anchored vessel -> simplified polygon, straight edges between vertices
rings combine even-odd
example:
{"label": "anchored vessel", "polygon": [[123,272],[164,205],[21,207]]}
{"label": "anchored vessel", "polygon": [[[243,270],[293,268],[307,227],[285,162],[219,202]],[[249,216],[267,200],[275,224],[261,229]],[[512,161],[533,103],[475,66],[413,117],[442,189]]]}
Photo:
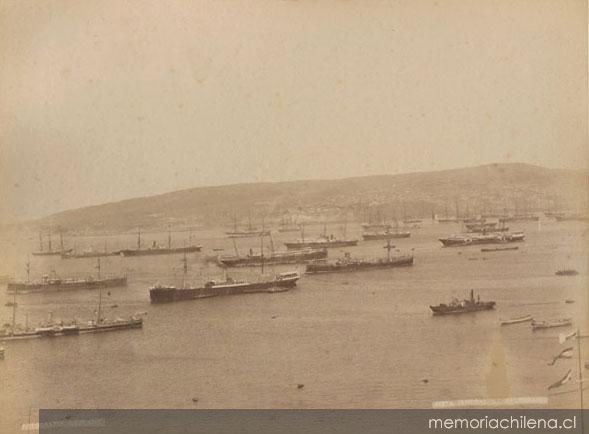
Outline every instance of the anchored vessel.
{"label": "anchored vessel", "polygon": [[178,247],[174,248],[168,247],[163,247],[159,246],[154,242],[151,247],[144,249],[128,249],[120,250],[118,253],[122,256],[128,257],[133,256],[161,255],[166,254],[191,253],[196,252],[200,252],[203,247],[199,245],[195,245],[183,247]]}
{"label": "anchored vessel", "polygon": [[460,314],[494,309],[496,303],[493,301],[480,301],[479,295],[475,301],[474,290],[470,290],[470,299],[465,299],[461,301],[455,298],[448,304],[440,304],[436,306],[429,306],[434,315],[447,315]]}
{"label": "anchored vessel", "polygon": [[64,249],[63,237],[60,231],[60,250],[53,250],[52,246],[51,237],[51,233],[48,234],[47,250],[44,249],[44,246],[42,233],[39,233],[39,238],[40,250],[36,252],[32,252],[33,256],[56,256],[71,253],[72,249]]}
{"label": "anchored vessel", "polygon": [[[65,278],[51,277],[44,275],[41,281],[30,281],[30,262],[26,263],[27,280],[24,282],[8,282],[6,289],[9,294],[24,293],[46,292],[83,289],[93,289],[97,288],[127,286],[127,276],[118,276],[101,278],[101,268],[100,259],[98,259],[96,267],[97,273],[97,277],[91,276],[84,278]],[[12,303],[16,303],[15,299]]]}
{"label": "anchored vessel", "polygon": [[338,239],[331,235],[311,240],[307,240],[301,239],[296,241],[284,243],[288,250],[300,249],[309,248],[322,249],[327,248],[346,247],[355,246],[358,244],[358,240],[352,239]]}
{"label": "anchored vessel", "polygon": [[368,260],[364,259],[352,259],[350,255],[347,253],[345,257],[337,260],[333,263],[326,263],[308,264],[306,267],[306,274],[318,274],[340,272],[348,272],[361,271],[399,267],[412,266],[414,262],[413,256],[409,255],[398,256],[393,258],[387,259]]}
{"label": "anchored vessel", "polygon": [[246,267],[259,266],[263,264],[270,265],[284,264],[303,263],[311,261],[325,259],[328,255],[327,249],[316,249],[306,248],[308,249],[286,251],[282,252],[273,252],[268,255],[264,255],[260,253],[256,254],[250,251],[249,255],[243,256],[236,255],[234,256],[223,256],[219,257],[218,262],[222,265],[228,267]]}
{"label": "anchored vessel", "polygon": [[385,231],[383,232],[364,233],[362,236],[365,241],[380,240],[387,240],[403,238],[410,238],[411,233],[407,231],[397,231],[393,232],[389,231]]}
{"label": "anchored vessel", "polygon": [[271,293],[287,291],[295,286],[300,277],[297,271],[281,273],[270,279],[263,280],[256,282],[250,282],[243,280],[235,280],[229,277],[222,281],[211,280],[201,287],[187,287],[177,288],[174,286],[166,286],[156,285],[150,289],[150,299],[152,303],[162,303],[191,300],[218,296],[267,292]]}
{"label": "anchored vessel", "polygon": [[306,274],[318,274],[340,272],[349,272],[370,270],[410,266],[414,264],[414,259],[412,255],[403,255],[392,257],[390,252],[395,246],[391,245],[389,240],[384,248],[387,249],[387,257],[383,258],[368,260],[370,259],[353,259],[349,253],[345,253],[344,257],[336,260],[335,262],[329,263],[325,262],[321,263],[314,263],[306,265]]}
{"label": "anchored vessel", "polygon": [[453,235],[445,238],[440,238],[439,241],[446,247],[466,246],[484,244],[497,244],[524,241],[525,237],[524,232],[516,232],[512,233],[497,234],[499,233],[472,235],[462,234]]}
{"label": "anchored vessel", "polygon": [[33,282],[11,282],[7,284],[7,293],[13,293],[17,291],[20,293],[45,292],[81,289],[91,289],[109,287],[118,287],[127,285],[127,276],[100,278],[95,278],[91,276],[84,278],[67,278],[63,279],[59,278],[51,278],[45,275],[41,281]]}

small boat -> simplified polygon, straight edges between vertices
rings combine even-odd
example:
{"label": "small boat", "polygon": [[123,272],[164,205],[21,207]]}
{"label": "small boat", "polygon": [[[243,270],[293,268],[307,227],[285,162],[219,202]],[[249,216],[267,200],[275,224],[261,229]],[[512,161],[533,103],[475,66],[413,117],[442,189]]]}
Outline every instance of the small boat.
{"label": "small boat", "polygon": [[533,331],[552,328],[563,327],[572,325],[572,319],[562,319],[550,322],[548,321],[542,321],[540,322],[532,321],[531,325]]}
{"label": "small boat", "polygon": [[0,360],[4,359],[5,351],[6,350],[2,347],[0,347]]}
{"label": "small boat", "polygon": [[565,302],[567,304],[571,304],[575,303],[575,300],[571,299],[566,299]]}
{"label": "small boat", "polygon": [[488,248],[483,248],[482,247],[481,252],[491,252],[504,251],[517,250],[520,248],[517,246],[513,247],[506,247]]}
{"label": "small boat", "polygon": [[5,303],[6,308],[7,307],[11,307],[19,305],[15,302],[14,302],[9,301]]}
{"label": "small boat", "polygon": [[503,325],[507,325],[520,323],[529,321],[533,321],[533,320],[532,316],[528,314],[524,316],[513,318],[506,320],[500,320],[500,324]]}
{"label": "small boat", "polygon": [[555,275],[560,276],[574,276],[579,274],[577,270],[573,269],[563,269],[555,272]]}

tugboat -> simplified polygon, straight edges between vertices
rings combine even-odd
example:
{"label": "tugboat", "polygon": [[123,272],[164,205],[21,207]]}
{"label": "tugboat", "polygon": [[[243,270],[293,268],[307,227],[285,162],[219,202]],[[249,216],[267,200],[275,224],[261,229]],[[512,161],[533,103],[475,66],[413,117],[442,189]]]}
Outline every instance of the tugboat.
{"label": "tugboat", "polygon": [[310,248],[318,249],[331,248],[356,246],[359,240],[351,239],[338,239],[331,235],[329,236],[323,236],[316,239],[310,240],[301,239],[296,241],[284,243],[288,250]]}
{"label": "tugboat", "polygon": [[364,233],[362,236],[365,241],[380,240],[387,240],[403,238],[409,238],[411,235],[411,233],[407,231],[400,231],[392,232],[388,231],[380,232]]}
{"label": "tugboat", "polygon": [[370,260],[366,259],[352,259],[350,253],[345,253],[344,258],[341,258],[332,263],[314,263],[306,265],[306,274],[319,274],[339,272],[350,272],[392,268],[410,266],[414,265],[414,259],[412,255],[404,255],[391,257],[390,251],[396,246],[391,245],[390,240],[384,248],[388,250],[387,258],[383,259]]}
{"label": "tugboat", "polygon": [[76,320],[68,324],[62,322],[54,323],[51,318],[48,323],[43,324],[35,328],[29,328],[27,324],[24,329],[16,324],[16,290],[14,293],[14,298],[12,320],[12,325],[7,328],[0,329],[0,341],[23,340],[41,338],[49,338],[63,336],[72,336],[87,333],[94,333],[141,328],[143,324],[143,318],[134,316],[128,319],[105,320],[101,315],[102,297],[102,290],[100,290],[98,307],[96,320],[91,320],[84,324],[77,324]]}
{"label": "tugboat", "polygon": [[168,286],[156,285],[150,289],[150,297],[151,303],[164,303],[191,300],[219,296],[243,294],[260,293],[264,292],[268,293],[281,292],[287,291],[295,286],[300,277],[299,272],[286,272],[279,274],[273,278],[254,282],[250,282],[243,280],[235,280],[229,277],[221,281],[212,280],[206,283],[201,287],[187,287],[177,288],[174,286]]}
{"label": "tugboat", "polygon": [[430,306],[434,316],[443,315],[450,315],[467,313],[494,309],[496,303],[493,301],[480,301],[480,297],[479,295],[475,301],[474,290],[470,290],[470,299],[465,299],[461,301],[455,298],[448,304],[440,304],[436,306]]}
{"label": "tugboat", "polygon": [[240,230],[237,227],[237,216],[235,216],[234,221],[234,227],[233,231],[226,232],[226,235],[230,238],[245,238],[263,236],[268,236],[270,233],[270,231],[264,229],[263,224],[261,230],[257,228],[252,226],[251,219],[251,214],[248,217],[248,226],[246,229]]}

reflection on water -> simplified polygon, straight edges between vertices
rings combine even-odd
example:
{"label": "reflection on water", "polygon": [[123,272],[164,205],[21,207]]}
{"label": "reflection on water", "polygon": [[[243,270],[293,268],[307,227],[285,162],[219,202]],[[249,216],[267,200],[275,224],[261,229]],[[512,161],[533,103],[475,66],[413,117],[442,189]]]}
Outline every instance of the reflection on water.
{"label": "reflection on water", "polygon": [[[131,258],[111,257],[101,259],[103,273],[127,273],[130,286],[103,293],[105,316],[113,318],[147,310],[144,330],[5,343],[6,359],[0,362],[0,431],[28,422],[30,409],[67,407],[108,408],[430,408],[433,401],[491,397],[546,396],[548,386],[576,364],[576,360],[561,360],[554,366],[546,365],[563,347],[556,338],[565,328],[532,333],[528,322],[500,328],[498,319],[530,314],[537,320],[573,317],[581,328],[587,330],[587,228],[580,223],[543,223],[540,230],[537,224],[513,224],[514,229],[525,229],[527,238],[517,251],[481,253],[480,246],[442,249],[436,237],[457,231],[457,225],[426,225],[413,231],[411,238],[394,241],[402,251],[414,250],[415,266],[411,268],[303,277],[296,289],[286,293],[245,295],[163,305],[149,305],[148,287],[158,282],[182,284],[182,255]],[[52,312],[54,318],[92,319],[99,299],[96,289],[50,294],[21,295],[18,300],[17,322],[37,323]],[[196,282],[223,275],[220,269],[202,260],[216,248],[232,254],[235,246],[219,232],[194,233],[194,239],[204,246],[202,253],[189,255],[189,280]],[[448,301],[454,296],[466,297],[471,287],[484,299],[497,301],[497,310],[453,317],[433,317],[427,306]],[[93,259],[63,260],[57,257],[31,257],[32,275],[38,277],[53,270],[63,277],[95,272]],[[1,262],[0,273],[23,277],[27,253],[36,248],[35,238],[24,242],[21,236],[6,236],[3,245],[12,253]],[[386,255],[381,241],[361,242],[358,247],[330,250],[330,258],[345,252],[366,256]],[[577,405],[578,392],[551,396],[550,407]],[[135,238],[131,235],[107,240],[110,249],[134,246]],[[12,309],[4,306],[8,298],[3,290],[0,294],[0,321],[11,322]],[[102,237],[77,238],[76,244],[101,248],[105,241]],[[257,239],[235,241],[242,253],[260,247]],[[561,277],[553,275],[558,268],[577,268],[579,276]],[[167,233],[143,235],[165,245]],[[273,241],[276,246],[295,234],[276,234]],[[292,269],[287,266],[265,269],[269,273]],[[232,275],[245,276],[247,272],[239,269]],[[574,391],[575,383],[561,389]],[[585,360],[589,360],[589,348],[585,348]]]}

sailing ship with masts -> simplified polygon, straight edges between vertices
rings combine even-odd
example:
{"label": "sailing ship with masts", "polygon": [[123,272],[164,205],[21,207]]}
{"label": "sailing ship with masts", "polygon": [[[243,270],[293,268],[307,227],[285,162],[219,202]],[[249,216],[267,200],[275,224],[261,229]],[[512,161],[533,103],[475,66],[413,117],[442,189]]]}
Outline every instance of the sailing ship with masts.
{"label": "sailing ship with masts", "polygon": [[52,243],[51,232],[48,233],[47,238],[47,248],[45,251],[44,247],[43,236],[42,232],[39,232],[39,251],[33,252],[32,253],[33,256],[58,256],[71,253],[73,249],[65,249],[64,247],[63,236],[61,232],[59,233],[60,243],[60,249],[55,251],[52,247]]}
{"label": "sailing ship with masts", "polygon": [[251,220],[251,214],[248,214],[248,226],[243,229],[238,229],[237,219],[237,215],[234,216],[234,224],[233,231],[227,231],[226,234],[229,238],[246,238],[253,237],[266,236],[270,234],[270,231],[264,228],[263,219],[262,222],[262,228],[254,227]]}
{"label": "sailing ship with masts", "polygon": [[360,259],[352,258],[351,253],[345,253],[343,258],[339,258],[333,262],[319,262],[306,265],[306,274],[319,274],[343,272],[351,272],[402,267],[412,266],[414,263],[413,255],[400,255],[392,256],[391,251],[396,247],[388,241],[384,248],[387,249],[387,258],[368,259],[364,258]]}

